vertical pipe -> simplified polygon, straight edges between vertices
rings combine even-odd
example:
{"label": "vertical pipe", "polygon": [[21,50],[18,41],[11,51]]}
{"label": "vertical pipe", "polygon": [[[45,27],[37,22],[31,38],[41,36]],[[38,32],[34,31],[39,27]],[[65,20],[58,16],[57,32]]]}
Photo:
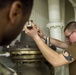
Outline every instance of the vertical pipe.
{"label": "vertical pipe", "polygon": [[[47,28],[48,28],[50,32],[50,36],[57,39],[62,40],[63,39],[62,36],[62,31],[64,27],[64,23],[61,22],[60,11],[60,0],[48,0],[48,4],[49,18],[49,23],[47,24]],[[62,74],[66,75],[66,73],[64,69],[65,69],[65,66],[63,66],[55,68],[55,75],[64,75]],[[61,52],[62,49],[59,49],[58,47],[57,52]],[[68,73],[67,72],[67,74],[68,74]]]}

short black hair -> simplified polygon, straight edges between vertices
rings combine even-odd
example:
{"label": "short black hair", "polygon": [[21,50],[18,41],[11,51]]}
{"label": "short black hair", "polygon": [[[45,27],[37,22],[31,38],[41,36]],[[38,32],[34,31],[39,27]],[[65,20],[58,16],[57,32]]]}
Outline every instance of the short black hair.
{"label": "short black hair", "polygon": [[6,7],[6,5],[10,4],[10,5],[15,1],[19,1],[23,4],[23,8],[25,11],[26,8],[29,9],[27,8],[32,9],[33,4],[33,0],[0,0],[0,10],[5,7]]}
{"label": "short black hair", "polygon": [[68,23],[64,29],[64,33],[66,30],[67,29],[72,32],[73,31],[76,29],[76,21],[72,21]]}

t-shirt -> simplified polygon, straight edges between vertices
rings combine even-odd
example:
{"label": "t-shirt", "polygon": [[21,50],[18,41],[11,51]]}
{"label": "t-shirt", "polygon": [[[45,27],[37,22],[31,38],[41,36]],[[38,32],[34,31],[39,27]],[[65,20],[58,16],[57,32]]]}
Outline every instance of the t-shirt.
{"label": "t-shirt", "polygon": [[76,42],[74,42],[74,43],[70,45],[68,49],[67,49],[72,56],[75,60],[75,61],[69,64],[69,75],[76,75]]}
{"label": "t-shirt", "polygon": [[76,61],[73,62],[69,64],[69,75],[76,75]]}

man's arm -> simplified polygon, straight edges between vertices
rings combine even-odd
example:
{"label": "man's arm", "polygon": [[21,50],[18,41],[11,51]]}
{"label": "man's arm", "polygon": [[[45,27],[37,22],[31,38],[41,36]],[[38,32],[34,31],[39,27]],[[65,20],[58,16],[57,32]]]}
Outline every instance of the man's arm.
{"label": "man's arm", "polygon": [[[57,47],[64,49],[68,48],[68,44],[67,43],[54,38],[51,38],[50,36],[50,42],[51,44],[56,46]],[[46,40],[47,38],[48,37],[44,35],[44,36],[41,37]]]}
{"label": "man's arm", "polygon": [[[51,44],[63,49],[64,49],[68,48],[68,44],[59,40],[58,40],[54,38],[51,38],[50,36],[50,42]],[[38,31],[38,35],[42,38],[46,40],[47,38],[46,34],[45,36],[41,29],[37,26],[36,27]]]}
{"label": "man's arm", "polygon": [[43,55],[49,63],[53,65],[54,67],[59,66],[66,64],[68,64],[74,61],[74,59],[73,58],[69,59],[71,57],[73,56],[67,56],[66,54],[70,55],[69,52],[66,51],[66,53],[62,52],[64,53],[60,54],[56,52],[52,49],[47,46],[41,39],[39,36],[36,36],[32,39],[34,39],[39,48]]}
{"label": "man's arm", "polygon": [[59,40],[55,39],[50,37],[50,43],[60,48],[64,49],[68,48],[68,44]]}

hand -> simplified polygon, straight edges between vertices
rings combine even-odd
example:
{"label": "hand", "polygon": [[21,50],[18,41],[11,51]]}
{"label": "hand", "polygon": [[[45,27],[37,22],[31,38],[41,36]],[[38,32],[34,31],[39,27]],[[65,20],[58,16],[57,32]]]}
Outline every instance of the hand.
{"label": "hand", "polygon": [[25,24],[24,30],[25,28],[25,33],[33,38],[36,38],[34,37],[38,36],[38,31],[33,21],[32,23],[31,21],[32,29],[28,29],[26,25]]}
{"label": "hand", "polygon": [[38,36],[39,35],[41,38],[46,39],[46,37],[40,28],[36,25],[35,24],[35,28],[37,29]]}

